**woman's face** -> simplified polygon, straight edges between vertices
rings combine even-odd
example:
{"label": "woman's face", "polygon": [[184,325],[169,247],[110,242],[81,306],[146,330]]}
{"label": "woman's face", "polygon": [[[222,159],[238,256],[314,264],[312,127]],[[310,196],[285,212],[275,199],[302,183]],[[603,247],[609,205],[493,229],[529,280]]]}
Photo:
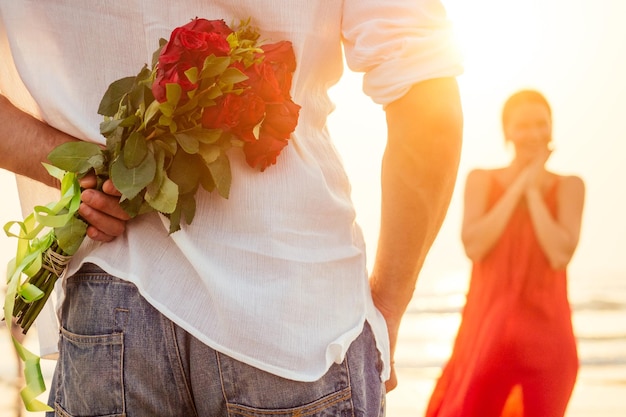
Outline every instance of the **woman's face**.
{"label": "woman's face", "polygon": [[551,116],[549,111],[546,106],[540,103],[530,102],[520,104],[511,110],[507,121],[504,127],[504,133],[506,141],[512,143],[515,149],[516,157],[520,162],[529,162],[536,156],[548,148],[552,138],[552,131]]}

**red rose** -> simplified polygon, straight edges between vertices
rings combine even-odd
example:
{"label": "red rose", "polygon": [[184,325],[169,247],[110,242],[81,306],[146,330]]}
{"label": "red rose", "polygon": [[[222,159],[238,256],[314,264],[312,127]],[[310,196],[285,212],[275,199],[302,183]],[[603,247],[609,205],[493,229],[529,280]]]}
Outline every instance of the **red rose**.
{"label": "red rose", "polygon": [[236,135],[242,140],[250,142],[257,140],[253,133],[254,128],[263,120],[265,113],[265,102],[259,97],[249,90],[241,95],[229,94],[217,101],[215,105],[204,109],[202,119],[202,126],[209,129],[221,129],[225,131],[230,131]]}
{"label": "red rose", "polygon": [[261,127],[261,133],[279,138],[287,139],[295,129],[298,121],[300,106],[289,100],[287,100],[281,103],[266,105],[266,113],[265,118]]}
{"label": "red rose", "polygon": [[245,70],[245,75],[249,77],[248,80],[243,83],[251,88],[258,95],[266,102],[275,102],[283,100],[283,94],[279,83],[271,66],[264,61],[253,65]]}
{"label": "red rose", "polygon": [[246,157],[246,161],[250,167],[261,169],[259,170],[264,171],[267,167],[276,163],[276,159],[288,142],[286,139],[279,139],[272,136],[261,133],[259,139],[253,142],[246,142],[243,149]]}
{"label": "red rose", "polygon": [[181,27],[183,28],[199,32],[205,32],[216,33],[220,35],[225,38],[234,31],[222,20],[209,20],[201,18],[196,18],[187,24]]}
{"label": "red rose", "polygon": [[188,79],[184,72],[193,67],[201,69],[207,57],[211,55],[220,56],[227,56],[230,52],[230,46],[225,38],[233,31],[222,21],[209,21],[205,19],[195,19],[186,25],[175,29],[172,33],[169,41],[164,47],[159,56],[156,76],[152,88],[155,99],[160,102],[166,102],[166,85],[170,83],[180,84],[183,92],[180,103],[184,104],[188,99],[188,93],[198,87]]}
{"label": "red rose", "polygon": [[287,41],[283,41],[272,44],[260,46],[264,53],[265,58],[264,62],[270,65],[275,75],[277,82],[284,98],[290,98],[290,92],[293,72],[296,70],[296,63],[295,56],[291,42]]}
{"label": "red rose", "polygon": [[276,104],[266,104],[265,118],[262,123],[258,140],[247,142],[244,146],[244,151],[247,163],[254,168],[258,168],[262,171],[269,166],[276,163],[276,159],[288,142],[289,137],[296,127],[299,115],[300,106],[294,103],[290,100],[287,100],[282,103]]}
{"label": "red rose", "polygon": [[202,116],[202,126],[211,129],[220,129],[228,131],[239,124],[240,116],[242,112],[243,104],[242,98],[238,95],[234,94],[227,94],[217,101],[215,105],[204,108]]}
{"label": "red rose", "polygon": [[254,128],[263,120],[265,113],[266,105],[263,99],[249,90],[241,95],[242,109],[239,119],[239,124],[232,129],[235,134],[241,139],[245,141],[255,141],[256,139],[253,133]]}
{"label": "red rose", "polygon": [[243,71],[249,78],[246,84],[248,85],[267,102],[279,102],[285,99],[290,99],[290,92],[292,80],[292,74],[295,69],[295,57],[291,42],[286,41],[282,41],[277,43],[261,46],[263,59],[260,63],[255,64]]}
{"label": "red rose", "polygon": [[191,82],[184,73],[186,71],[192,66],[187,63],[182,63],[179,65],[171,68],[169,72],[165,73],[165,72],[162,73],[159,81],[159,86],[157,86],[155,82],[152,87],[153,94],[155,95],[155,99],[160,102],[166,102],[166,93],[165,86],[168,84],[176,84],[180,85],[183,92],[191,91],[197,88],[197,84]]}
{"label": "red rose", "polygon": [[265,60],[271,63],[282,63],[291,74],[296,70],[296,61],[295,56],[291,42],[287,41],[281,41],[276,43],[263,45],[260,47],[264,52]]}

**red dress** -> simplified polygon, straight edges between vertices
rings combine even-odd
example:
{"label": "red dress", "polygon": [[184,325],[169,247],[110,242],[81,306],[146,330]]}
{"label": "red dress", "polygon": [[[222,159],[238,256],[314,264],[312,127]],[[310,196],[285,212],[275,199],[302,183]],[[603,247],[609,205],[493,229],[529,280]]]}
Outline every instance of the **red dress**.
{"label": "red dress", "polygon": [[[578,358],[572,326],[565,270],[552,270],[536,239],[528,210],[524,203],[520,203],[514,212],[503,234],[490,253],[479,262],[474,263],[467,299],[451,357],[437,382],[426,413],[426,417],[562,417],[574,386],[578,369]],[[556,216],[558,180],[543,196],[552,215]],[[489,207],[493,206],[505,191],[493,177],[488,203]]]}

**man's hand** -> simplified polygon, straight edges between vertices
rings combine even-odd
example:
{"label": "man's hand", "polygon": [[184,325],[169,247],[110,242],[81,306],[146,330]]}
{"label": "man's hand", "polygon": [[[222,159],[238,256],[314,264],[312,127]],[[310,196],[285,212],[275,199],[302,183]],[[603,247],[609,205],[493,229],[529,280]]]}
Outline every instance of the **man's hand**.
{"label": "man's hand", "polygon": [[121,235],[125,232],[126,222],[131,218],[122,208],[119,204],[121,194],[115,187],[110,179],[105,181],[101,191],[96,190],[96,176],[90,175],[80,179],[80,185],[84,190],[81,195],[82,202],[78,211],[81,216],[89,225],[87,229],[87,236],[96,241],[109,242]]}

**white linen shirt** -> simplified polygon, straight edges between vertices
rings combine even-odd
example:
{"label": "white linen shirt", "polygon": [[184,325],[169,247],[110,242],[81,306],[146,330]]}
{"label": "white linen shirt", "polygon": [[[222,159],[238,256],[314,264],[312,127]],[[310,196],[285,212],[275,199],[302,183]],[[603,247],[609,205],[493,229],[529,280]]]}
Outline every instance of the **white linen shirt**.
{"label": "white linen shirt", "polygon": [[237,149],[230,154],[233,178],[229,200],[201,190],[197,195],[197,212],[192,224],[168,236],[168,220],[156,214],[143,215],[129,222],[126,233],[109,244],[86,240],[73,259],[68,272],[75,272],[83,262],[93,262],[111,274],[134,283],[146,299],[162,313],[212,348],[249,364],[282,377],[311,382],[322,376],[333,362],[341,362],[351,342],[358,336],[366,319],[373,328],[385,365],[383,379],[389,376],[389,346],[384,320],[373,304],[368,283],[363,236],[356,222],[348,178],[325,125],[333,106],[326,92],[342,75],[343,55],[351,69],[365,73],[363,89],[375,102],[384,106],[403,96],[413,84],[426,79],[458,75],[462,68],[440,0],[185,0],[166,2],[159,0],[104,1],[44,0],[0,0],[0,89],[14,104],[54,127],[80,139],[103,144],[105,139],[99,134],[98,104],[108,85],[116,79],[136,74],[158,46],[158,38],[168,38],[171,31],[197,17],[235,22],[249,18],[268,42],[291,40],[298,61],[292,87],[293,100],[302,106],[298,126],[276,164],[261,174],[249,167]]}

